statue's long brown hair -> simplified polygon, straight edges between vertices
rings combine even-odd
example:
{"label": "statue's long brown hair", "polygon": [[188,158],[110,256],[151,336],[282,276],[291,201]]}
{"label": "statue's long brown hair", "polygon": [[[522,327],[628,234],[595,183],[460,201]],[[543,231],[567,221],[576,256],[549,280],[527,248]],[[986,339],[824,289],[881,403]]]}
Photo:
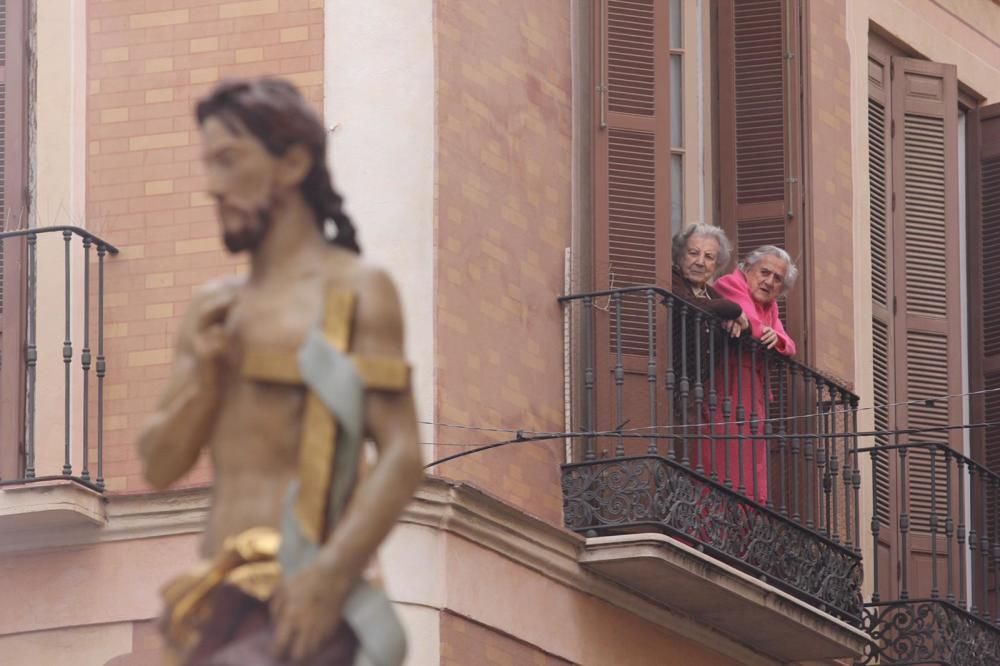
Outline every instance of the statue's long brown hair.
{"label": "statue's long brown hair", "polygon": [[295,144],[305,146],[312,158],[312,167],[301,185],[302,194],[315,213],[322,231],[327,220],[333,220],[338,234],[331,242],[360,254],[354,225],[343,209],[343,199],[334,188],[326,163],[326,132],[318,116],[307,104],[297,89],[289,82],[279,79],[266,77],[253,80],[229,80],[220,82],[208,96],[199,101],[196,107],[196,116],[200,127],[209,117],[217,117],[234,133],[242,132],[241,126],[262,143],[271,154],[280,156]]}

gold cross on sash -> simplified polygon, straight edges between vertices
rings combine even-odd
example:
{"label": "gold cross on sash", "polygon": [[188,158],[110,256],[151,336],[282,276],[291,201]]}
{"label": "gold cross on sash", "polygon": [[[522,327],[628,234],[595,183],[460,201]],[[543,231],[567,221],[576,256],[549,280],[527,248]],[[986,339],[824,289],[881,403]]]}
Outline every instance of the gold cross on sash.
{"label": "gold cross on sash", "polygon": [[[304,535],[317,544],[325,541],[336,446],[337,425],[335,417],[314,391],[308,391],[306,398],[301,439],[298,476],[299,490],[295,511]],[[242,366],[242,376],[250,380],[296,386],[304,385],[298,364],[297,350],[257,345],[246,349]],[[352,291],[334,288],[327,291],[322,326],[324,337],[334,349],[346,354],[349,347],[356,298]],[[350,356],[364,389],[400,391],[407,387],[409,380],[409,368],[403,360],[395,357],[369,356]]]}

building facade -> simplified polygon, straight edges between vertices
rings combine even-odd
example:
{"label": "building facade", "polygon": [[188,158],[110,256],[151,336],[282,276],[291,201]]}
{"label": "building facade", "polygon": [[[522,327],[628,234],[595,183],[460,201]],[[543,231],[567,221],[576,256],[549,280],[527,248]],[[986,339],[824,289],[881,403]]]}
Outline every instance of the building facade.
{"label": "building facade", "polygon": [[[167,382],[178,325],[197,285],[247,269],[222,249],[212,204],[204,193],[194,101],[227,76],[280,75],[296,83],[328,125],[332,171],[367,256],[390,269],[402,294],[425,459],[438,462],[379,555],[389,591],[409,631],[411,664],[674,664],[991,663],[1000,657],[1000,512],[1000,430],[971,426],[1000,420],[1000,317],[993,286],[1000,253],[1000,3],[990,0],[232,0],[5,0],[0,70],[3,241],[0,398],[0,664],[155,664],[160,585],[193,563],[210,496],[211,468],[205,460],[170,492],[151,492],[143,479],[134,439]],[[702,441],[714,437],[699,421],[721,400],[712,374],[731,354],[672,334],[678,321],[709,322],[670,295],[671,235],[696,220],[723,227],[740,255],[767,243],[787,248],[802,274],[780,309],[799,350],[792,362],[748,346],[734,352],[765,375],[764,414],[725,414],[750,426],[738,439],[766,442],[769,493],[764,500],[752,480],[712,477]]]}

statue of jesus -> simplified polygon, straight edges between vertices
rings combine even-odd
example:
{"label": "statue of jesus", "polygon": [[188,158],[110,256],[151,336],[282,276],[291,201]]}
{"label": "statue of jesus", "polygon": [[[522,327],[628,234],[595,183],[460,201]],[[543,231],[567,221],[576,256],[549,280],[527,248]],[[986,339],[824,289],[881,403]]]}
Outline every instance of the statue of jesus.
{"label": "statue of jesus", "polygon": [[[395,666],[403,660],[405,639],[392,607],[369,571],[374,555],[423,477],[408,365],[404,362],[402,316],[396,289],[387,274],[362,259],[353,227],[326,167],[326,130],[294,86],[276,78],[223,82],[197,104],[207,188],[216,205],[223,241],[228,251],[249,253],[248,275],[207,284],[194,295],[179,334],[172,376],[163,396],[138,439],[146,477],[155,488],[167,488],[192,468],[205,448],[215,466],[211,509],[202,546],[204,565],[167,585],[164,625],[170,663],[183,665],[324,664]],[[365,469],[364,441],[373,441],[378,455],[371,469]]]}

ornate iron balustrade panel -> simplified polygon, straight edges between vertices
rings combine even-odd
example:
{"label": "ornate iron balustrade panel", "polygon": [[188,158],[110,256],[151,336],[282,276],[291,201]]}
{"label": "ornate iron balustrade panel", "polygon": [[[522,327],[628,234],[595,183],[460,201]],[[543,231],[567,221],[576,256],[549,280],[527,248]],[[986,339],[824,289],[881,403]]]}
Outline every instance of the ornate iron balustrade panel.
{"label": "ornate iron balustrade panel", "polygon": [[[1000,495],[1000,476],[950,447],[946,440],[879,444],[857,450],[858,457],[869,458],[876,507],[871,518],[872,541],[876,544],[871,557],[873,595],[865,610],[864,627],[873,638],[862,664],[946,664],[950,666],[975,666],[1000,663],[1000,595],[996,586],[1000,578],[1000,514],[997,510],[997,499]],[[920,436],[928,439],[936,433],[922,432]]]}
{"label": "ornate iron balustrade panel", "polygon": [[1000,663],[1000,630],[951,603],[938,599],[923,599],[871,604],[866,607],[863,627],[871,636],[873,640],[859,664],[881,664],[908,665],[940,664],[951,666],[994,666]]}
{"label": "ornate iron balustrade panel", "polygon": [[855,624],[861,624],[861,562],[859,554],[816,533],[675,461],[656,456],[611,458],[562,466],[562,479],[565,525],[572,530],[596,535],[642,530],[662,531],[694,542],[706,552],[746,570],[822,609]]}

